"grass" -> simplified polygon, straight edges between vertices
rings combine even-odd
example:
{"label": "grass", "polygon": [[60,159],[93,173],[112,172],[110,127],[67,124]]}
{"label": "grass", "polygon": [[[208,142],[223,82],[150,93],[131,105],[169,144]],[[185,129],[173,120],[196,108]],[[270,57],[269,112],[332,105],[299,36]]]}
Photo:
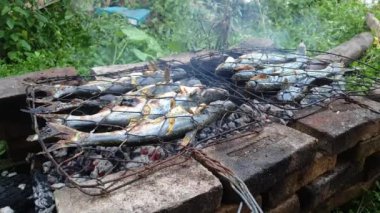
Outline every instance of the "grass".
{"label": "grass", "polygon": [[380,183],[378,182],[377,182],[373,190],[371,190],[367,192],[361,197],[333,211],[335,213],[341,213],[345,212],[352,213],[371,213],[380,212]]}

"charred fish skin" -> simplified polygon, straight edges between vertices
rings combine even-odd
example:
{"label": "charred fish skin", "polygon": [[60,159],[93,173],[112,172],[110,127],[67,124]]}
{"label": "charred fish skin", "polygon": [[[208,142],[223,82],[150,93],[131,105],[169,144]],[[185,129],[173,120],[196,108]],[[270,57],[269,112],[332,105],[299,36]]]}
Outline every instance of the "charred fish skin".
{"label": "charred fish skin", "polygon": [[96,114],[79,116],[75,115],[64,115],[60,114],[52,115],[39,115],[50,122],[55,122],[66,125],[72,128],[79,129],[98,126],[98,125],[107,126],[115,126],[124,127],[128,125],[131,120],[144,117],[153,119],[158,117],[163,116],[176,106],[180,106],[187,110],[197,106],[202,103],[207,104],[217,100],[224,100],[228,98],[229,94],[227,90],[216,88],[185,87],[181,86],[181,93],[177,93],[166,95],[168,93],[161,94],[156,97],[150,98],[146,98],[138,96],[123,96],[123,101],[128,103],[128,105],[118,105],[111,107],[105,108]]}
{"label": "charred fish skin", "polygon": [[254,52],[252,53],[243,55],[238,58],[241,59],[249,60],[251,63],[260,65],[265,64],[279,64],[296,61],[297,59],[297,57],[291,54],[283,53],[275,53],[267,52],[269,53],[261,52]]}
{"label": "charred fish skin", "polygon": [[[99,80],[91,81],[83,85],[77,86],[70,86],[56,85],[52,88],[49,89],[52,94],[54,99],[58,99],[67,96],[74,95],[78,95],[82,96],[87,95],[110,94],[123,94],[137,88],[137,87],[149,85],[165,81],[164,80],[164,71],[159,70],[159,71],[140,73],[130,73],[128,76],[117,79],[117,80],[109,78],[99,78]],[[187,77],[187,72],[183,69],[178,68],[171,71],[170,75],[173,81],[177,81]]]}
{"label": "charred fish skin", "polygon": [[258,77],[260,78],[250,80],[246,85],[246,89],[250,91],[257,92],[266,92],[277,91],[281,89],[286,85],[291,85],[305,78],[305,76],[304,75],[300,75],[280,76],[269,76],[265,75],[262,77]]}
{"label": "charred fish skin", "polygon": [[298,70],[304,66],[304,62],[290,62],[292,63],[280,64],[272,64],[264,65],[265,68],[261,69],[253,70],[244,70],[234,74],[232,77],[232,80],[237,83],[241,82],[248,81],[253,77],[259,74],[276,75],[286,75],[293,74]]}
{"label": "charred fish skin", "polygon": [[[228,57],[225,62],[221,64],[217,67],[215,71],[217,75],[226,76],[231,76],[241,71],[245,70],[251,71],[257,69],[262,71],[258,71],[258,73],[270,74],[273,73],[276,68],[280,69],[280,64],[292,62],[298,67],[298,64],[303,64],[303,62],[297,62],[297,57],[293,55],[289,54],[275,53],[270,53],[252,52],[254,53],[246,54],[241,56],[237,59],[233,59],[232,57]],[[240,77],[234,77],[237,79]]]}
{"label": "charred fish skin", "polygon": [[112,145],[124,143],[127,145],[134,145],[152,143],[157,143],[163,140],[170,140],[182,137],[188,132],[197,128],[201,128],[215,121],[225,113],[228,113],[236,108],[235,104],[229,101],[218,101],[210,103],[208,106],[202,106],[193,114],[188,112],[180,106],[174,107],[166,117],[160,117],[156,119],[144,119],[135,124],[135,123],[129,125],[126,129],[112,132],[102,133],[86,133],[61,125],[62,124],[49,123],[48,126],[55,131],[59,132],[60,142],[50,148],[50,150],[74,145],[75,146],[81,146]]}
{"label": "charred fish skin", "polygon": [[278,92],[276,96],[277,100],[284,102],[299,102],[305,95],[306,89],[304,88],[297,87],[293,86],[289,86],[289,87]]}

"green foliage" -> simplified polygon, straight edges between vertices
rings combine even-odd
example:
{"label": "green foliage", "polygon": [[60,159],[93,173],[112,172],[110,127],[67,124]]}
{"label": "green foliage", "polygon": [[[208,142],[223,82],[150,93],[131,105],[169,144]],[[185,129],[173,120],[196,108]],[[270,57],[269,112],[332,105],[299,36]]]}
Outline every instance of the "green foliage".
{"label": "green foliage", "polygon": [[[16,46],[5,46],[4,52],[9,54],[0,57],[0,76],[7,76],[45,69],[52,67],[75,66],[82,74],[86,74],[91,66],[106,65],[121,63],[127,63],[145,60],[150,60],[162,56],[164,52],[157,41],[147,33],[128,24],[125,18],[118,16],[105,15],[97,16],[89,15],[82,12],[74,12],[71,7],[70,1],[63,1],[63,4],[55,4],[47,10],[42,12],[38,10],[34,11],[27,8],[22,8],[33,16],[43,17],[45,21],[43,29],[38,26],[22,29],[28,33],[28,49],[21,49]],[[11,41],[11,37],[12,33],[20,33],[17,31],[12,31],[9,29],[1,42],[12,44],[17,44]],[[23,19],[16,19],[22,23],[27,21]],[[36,34],[32,34],[34,28],[37,28]],[[38,22],[38,20],[32,17],[31,20]],[[44,42],[37,42],[36,39],[39,39]],[[21,44],[25,45],[22,39]]]}
{"label": "green foliage", "polygon": [[375,188],[371,191],[366,192],[365,195],[351,202],[340,208],[333,211],[333,213],[341,213],[345,212],[354,213],[368,213],[379,212],[380,210],[380,185],[378,181]]}
{"label": "green foliage", "polygon": [[[344,41],[349,39],[356,34],[363,31],[364,27],[364,19],[368,9],[360,1],[354,0],[294,0],[290,1],[274,0],[262,1],[266,17],[267,15],[266,24],[268,29],[266,34],[282,46],[288,48],[295,48],[302,39],[310,49],[319,50],[326,50]],[[262,28],[257,31],[263,31]]]}
{"label": "green foliage", "polygon": [[7,143],[6,141],[2,140],[0,140],[0,157],[5,154],[8,148]]}

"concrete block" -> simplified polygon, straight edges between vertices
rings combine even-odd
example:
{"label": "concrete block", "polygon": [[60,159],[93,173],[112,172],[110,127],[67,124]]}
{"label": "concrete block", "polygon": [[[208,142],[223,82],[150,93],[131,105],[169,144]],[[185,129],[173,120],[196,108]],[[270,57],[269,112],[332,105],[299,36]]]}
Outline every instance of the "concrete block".
{"label": "concrete block", "polygon": [[[315,152],[316,139],[310,136],[285,126],[277,124],[271,124],[263,129],[260,133],[247,136],[224,143],[209,147],[204,150],[207,155],[219,161],[230,169],[245,182],[253,194],[256,195],[266,191],[276,183],[280,181],[289,174],[307,165],[313,160]],[[224,186],[225,192],[224,200],[235,200],[237,197],[226,183]]]}
{"label": "concrete block", "polygon": [[[97,213],[98,212],[181,212],[214,212],[220,205],[222,194],[222,186],[219,180],[210,172],[196,161],[191,159],[184,162],[182,157],[181,162],[175,161],[171,161],[162,166],[162,169],[148,175],[141,179],[134,181],[138,176],[129,177],[116,184],[131,183],[105,196],[99,197],[93,197],[85,195],[75,188],[65,188],[55,191],[55,195],[58,213],[85,212]],[[165,167],[165,165],[173,165],[169,167]]]}
{"label": "concrete block", "polygon": [[302,187],[306,185],[314,180],[318,177],[325,173],[334,169],[336,164],[337,157],[336,155],[330,156],[326,156],[318,152],[311,165],[301,169],[291,174],[272,187],[266,195],[266,205],[271,207],[276,206],[281,202],[288,198]]}
{"label": "concrete block", "polygon": [[[376,111],[380,111],[380,103],[364,98],[353,98],[358,103],[350,103],[343,100],[337,100],[330,104],[328,108],[322,109],[318,112],[296,121],[293,127],[301,131],[311,135],[319,139],[319,147],[331,154],[337,154],[349,149],[356,145],[360,141],[364,141],[374,137],[380,134],[380,114],[373,112]],[[367,106],[372,109],[366,109]]]}

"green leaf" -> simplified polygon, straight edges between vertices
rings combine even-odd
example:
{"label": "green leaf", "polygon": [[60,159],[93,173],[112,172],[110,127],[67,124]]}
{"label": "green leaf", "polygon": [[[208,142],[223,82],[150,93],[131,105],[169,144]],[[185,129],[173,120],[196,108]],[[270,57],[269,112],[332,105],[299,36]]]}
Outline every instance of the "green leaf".
{"label": "green leaf", "polygon": [[22,15],[25,17],[28,17],[30,15],[25,11],[27,10],[25,10],[20,7],[15,7],[13,10]]}
{"label": "green leaf", "polygon": [[3,140],[0,140],[0,156],[2,156],[7,150],[8,149],[7,142]]}
{"label": "green leaf", "polygon": [[15,42],[17,42],[19,38],[18,34],[16,33],[14,33],[10,35],[10,38]]}
{"label": "green leaf", "polygon": [[10,7],[6,5],[7,6],[3,6],[5,7],[1,10],[1,14],[2,16],[8,13],[11,9]]}
{"label": "green leaf", "polygon": [[31,49],[31,46],[26,41],[22,39],[21,38],[18,42],[18,45],[24,49],[28,51],[32,50]]}
{"label": "green leaf", "polygon": [[5,36],[5,32],[2,30],[0,30],[0,38],[3,38]]}
{"label": "green leaf", "polygon": [[140,60],[142,61],[146,61],[148,58],[152,58],[152,56],[141,51],[138,49],[134,48],[131,50],[134,55]]}
{"label": "green leaf", "polygon": [[14,28],[15,22],[14,23],[13,19],[7,19],[6,23],[9,28],[12,29]]}
{"label": "green leaf", "polygon": [[15,51],[10,51],[12,52],[8,52],[7,56],[13,61],[17,61],[19,58],[19,53]]}

